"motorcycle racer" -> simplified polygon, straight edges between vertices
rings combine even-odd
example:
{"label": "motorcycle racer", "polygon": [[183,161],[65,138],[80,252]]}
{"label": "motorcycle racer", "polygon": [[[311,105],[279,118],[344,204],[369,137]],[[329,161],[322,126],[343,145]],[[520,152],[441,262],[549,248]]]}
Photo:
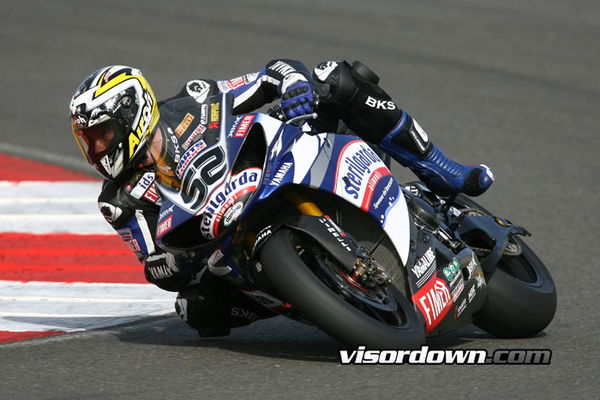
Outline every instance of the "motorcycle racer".
{"label": "motorcycle racer", "polygon": [[449,159],[430,141],[425,131],[378,86],[379,78],[363,64],[331,61],[319,64],[311,74],[301,62],[275,58],[259,71],[228,80],[197,79],[189,81],[174,97],[158,102],[148,83],[139,70],[124,66],[109,66],[94,72],[81,83],[71,100],[70,107],[73,134],[85,158],[105,179],[98,203],[102,214],[143,263],[146,280],[165,290],[177,292],[176,312],[203,336],[227,335],[232,327],[242,326],[274,314],[207,271],[205,260],[200,256],[187,252],[172,254],[164,251],[156,245],[156,227],[160,209],[160,198],[154,182],[154,170],[160,167],[150,155],[148,149],[154,133],[164,121],[171,121],[176,128],[174,132],[184,147],[203,134],[202,124],[192,130],[189,114],[175,106],[175,99],[192,98],[201,104],[208,96],[223,93],[231,93],[234,99],[234,113],[239,114],[253,111],[277,98],[281,98],[282,109],[287,119],[316,111],[320,117],[312,123],[316,130],[337,132],[340,122],[363,139],[380,147],[403,165],[409,167],[437,194],[448,195],[459,193],[475,196],[484,192],[493,183],[493,175],[485,165],[465,166]]}

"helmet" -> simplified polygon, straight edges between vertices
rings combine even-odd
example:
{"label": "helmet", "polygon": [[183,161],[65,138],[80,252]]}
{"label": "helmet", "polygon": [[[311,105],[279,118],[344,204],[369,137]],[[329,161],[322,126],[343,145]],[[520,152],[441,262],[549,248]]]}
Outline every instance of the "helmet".
{"label": "helmet", "polygon": [[159,119],[158,105],[151,88],[139,70],[125,66],[108,66],[94,72],[82,82],[71,99],[70,108],[72,131],[85,159],[106,179],[115,179],[125,170],[134,166],[141,161],[145,151],[144,145]]}

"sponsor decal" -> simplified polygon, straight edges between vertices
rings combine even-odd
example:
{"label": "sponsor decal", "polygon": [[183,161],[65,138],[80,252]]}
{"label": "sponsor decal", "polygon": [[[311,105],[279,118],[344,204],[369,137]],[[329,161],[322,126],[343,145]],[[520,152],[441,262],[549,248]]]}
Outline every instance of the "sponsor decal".
{"label": "sponsor decal", "polygon": [[245,115],[242,119],[238,126],[234,135],[234,137],[238,138],[242,138],[245,137],[250,127],[256,116],[253,114],[249,114],[251,115]]}
{"label": "sponsor decal", "polygon": [[145,172],[142,176],[137,182],[135,186],[130,193],[135,199],[140,199],[152,184],[155,178],[154,172]]}
{"label": "sponsor decal", "polygon": [[237,116],[231,127],[227,137],[229,138],[233,137],[233,135],[237,129],[238,126],[243,117],[243,116],[239,115],[241,116]]}
{"label": "sponsor decal", "polygon": [[467,304],[467,299],[463,299],[463,300],[459,306],[457,307],[456,312],[456,317],[455,319],[459,317],[463,312],[466,308]]}
{"label": "sponsor decal", "polygon": [[464,281],[462,280],[460,280],[457,285],[456,285],[452,291],[452,297],[454,302],[456,302],[461,293],[463,292],[464,288]]}
{"label": "sponsor decal", "polygon": [[157,231],[157,237],[160,237],[170,230],[172,227],[172,216],[169,216],[168,218],[158,224]]}
{"label": "sponsor decal", "polygon": [[272,233],[272,226],[270,225],[262,229],[261,230],[257,235],[252,251],[253,255],[258,246],[262,245],[262,244]]}
{"label": "sponsor decal", "polygon": [[423,129],[418,123],[417,121],[413,119],[413,125],[414,129],[424,143],[428,143],[429,141],[428,135],[426,133]]}
{"label": "sponsor decal", "polygon": [[176,134],[179,139],[183,133],[190,125],[194,119],[193,115],[189,113],[187,113],[183,118],[175,130],[175,136]]}
{"label": "sponsor decal", "polygon": [[166,139],[170,139],[173,144],[173,148],[175,151],[174,161],[179,163],[181,156],[181,155],[179,147],[179,142],[178,138],[170,127],[167,127],[168,138]]}
{"label": "sponsor decal", "polygon": [[468,294],[468,298],[469,304],[475,296],[476,293],[475,286],[472,286],[469,291]]}
{"label": "sponsor decal", "polygon": [[290,170],[294,163],[290,162],[284,162],[275,174],[269,185],[272,186],[279,186],[286,175]]}
{"label": "sponsor decal", "polygon": [[126,243],[131,250],[137,254],[137,253],[141,253],[141,250],[138,243],[136,239],[133,239],[126,241]]}
{"label": "sponsor decal", "polygon": [[199,154],[202,150],[206,148],[207,146],[203,139],[197,142],[184,153],[180,161],[177,166],[176,171],[176,175],[181,179],[182,176],[187,167],[194,157]]}
{"label": "sponsor decal", "polygon": [[230,82],[226,80],[220,80],[216,82],[219,89],[222,93],[227,93],[232,90],[232,88]]}
{"label": "sponsor decal", "polygon": [[244,202],[239,201],[235,203],[224,213],[223,220],[223,224],[226,228],[228,226],[238,218],[242,211],[244,206]]}
{"label": "sponsor decal", "polygon": [[186,115],[176,128],[174,132],[177,137],[180,138],[181,136],[187,129],[191,123],[193,121],[194,117],[191,113],[186,113]]}
{"label": "sponsor decal", "polygon": [[343,247],[348,251],[351,252],[352,250],[351,246],[347,243],[345,238],[346,234],[337,226],[329,216],[325,215],[324,217],[320,217],[318,221],[324,224],[327,230],[339,243]]}
{"label": "sponsor decal", "polygon": [[452,296],[446,283],[437,277],[431,280],[413,296],[413,301],[417,306],[424,317],[426,321],[426,330],[429,332],[439,324],[446,315],[451,307],[452,303]]}
{"label": "sponsor decal", "polygon": [[286,63],[282,61],[277,61],[277,62],[270,66],[269,69],[275,71],[279,73],[283,76],[285,76],[295,71],[295,68]]}
{"label": "sponsor decal", "polygon": [[237,307],[232,307],[230,311],[230,315],[234,317],[242,318],[252,322],[258,319],[258,315],[253,312],[249,310],[243,308]]}
{"label": "sponsor decal", "polygon": [[133,239],[132,231],[130,229],[126,228],[124,229],[118,229],[117,232],[122,239],[126,241],[129,240]]}
{"label": "sponsor decal", "polygon": [[365,102],[366,105],[372,108],[379,109],[388,110],[392,110],[396,109],[396,106],[394,102],[390,100],[378,100],[370,96],[368,96]]}
{"label": "sponsor decal", "polygon": [[206,125],[208,122],[208,118],[209,108],[208,104],[202,104],[201,107],[200,123],[204,125]]}
{"label": "sponsor decal", "polygon": [[469,278],[471,278],[476,270],[478,265],[477,262],[477,260],[475,254],[473,254],[472,253],[471,258],[467,266],[466,267],[469,273]]}
{"label": "sponsor decal", "polygon": [[135,253],[138,258],[142,256],[142,251],[137,240],[134,238],[131,230],[127,228],[123,228],[125,229],[118,229],[117,232],[131,250]]}
{"label": "sponsor decal", "polygon": [[246,83],[244,77],[245,76],[240,76],[229,80],[229,82],[232,89],[232,90],[236,89],[242,86]]}
{"label": "sponsor decal", "polygon": [[203,102],[206,98],[208,94],[210,89],[210,85],[208,82],[201,80],[192,80],[186,84],[186,89],[189,95],[194,98],[199,103]]}
{"label": "sponsor decal", "polygon": [[210,123],[208,124],[208,128],[211,129],[217,129],[219,128],[220,108],[220,103],[211,103],[210,112]]}
{"label": "sponsor decal", "polygon": [[[215,239],[218,235],[219,225],[228,209],[234,205],[243,196],[256,190],[262,171],[260,168],[249,168],[231,177],[229,180],[213,191],[203,211],[204,214],[201,222],[200,231],[207,239]],[[234,214],[235,219],[240,216]]]}
{"label": "sponsor decal", "polygon": [[443,269],[443,272],[446,278],[449,282],[454,283],[455,278],[459,276],[460,276],[460,266],[458,260],[454,257],[452,261],[448,264],[448,266]]}
{"label": "sponsor decal", "polygon": [[156,184],[153,182],[145,193],[143,197],[153,203],[157,203],[159,201],[160,197],[160,196],[157,191]]}
{"label": "sponsor decal", "polygon": [[370,206],[372,197],[375,189],[383,177],[391,175],[389,171],[385,165],[371,148],[363,142],[359,141],[354,141],[347,144],[341,152],[337,168],[334,192],[355,199],[354,203],[364,210],[368,210]]}
{"label": "sponsor decal", "polygon": [[72,129],[76,130],[85,128],[87,125],[87,120],[85,116],[81,115],[75,116],[76,115],[72,116]]}
{"label": "sponsor decal", "polygon": [[377,201],[373,204],[373,207],[376,211],[386,197],[395,180],[389,178],[389,182],[387,183]]}
{"label": "sponsor decal", "polygon": [[219,120],[220,112],[220,103],[211,103],[210,116],[210,121],[213,122],[217,121]]}
{"label": "sponsor decal", "polygon": [[174,205],[172,205],[159,213],[159,220],[163,220],[165,218],[170,214],[172,214],[174,209]]}
{"label": "sponsor decal", "polygon": [[416,261],[414,266],[411,269],[413,273],[417,279],[417,286],[420,287],[434,274],[436,267],[436,260],[435,255],[433,250],[430,246],[422,257]]}
{"label": "sponsor decal", "polygon": [[129,158],[131,158],[141,141],[151,121],[153,114],[157,115],[158,111],[156,105],[149,92],[146,91],[144,94],[144,105],[142,109],[141,117],[134,132],[130,133],[128,138],[129,146]]}
{"label": "sponsor decal", "polygon": [[206,128],[206,126],[201,124],[198,124],[196,128],[194,129],[190,135],[182,145],[183,150],[187,150],[192,143],[193,143],[194,139],[205,132]]}

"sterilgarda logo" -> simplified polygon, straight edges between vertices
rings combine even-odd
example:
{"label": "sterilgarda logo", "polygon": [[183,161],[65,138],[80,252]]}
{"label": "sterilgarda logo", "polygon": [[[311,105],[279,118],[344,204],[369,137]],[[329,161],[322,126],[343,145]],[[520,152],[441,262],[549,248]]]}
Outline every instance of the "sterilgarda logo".
{"label": "sterilgarda logo", "polygon": [[235,221],[239,216],[243,209],[243,204],[239,201],[243,196],[256,190],[262,171],[260,168],[249,168],[233,176],[213,192],[205,208],[202,210],[203,216],[200,229],[203,236],[209,239],[215,239],[218,235],[221,221],[225,218],[223,226],[226,227]]}
{"label": "sterilgarda logo", "polygon": [[335,190],[336,194],[340,194],[345,197],[355,204],[363,208],[368,201],[372,196],[376,186],[382,177],[389,175],[388,169],[373,150],[365,143],[361,141],[349,142],[342,151],[338,161],[336,177]]}

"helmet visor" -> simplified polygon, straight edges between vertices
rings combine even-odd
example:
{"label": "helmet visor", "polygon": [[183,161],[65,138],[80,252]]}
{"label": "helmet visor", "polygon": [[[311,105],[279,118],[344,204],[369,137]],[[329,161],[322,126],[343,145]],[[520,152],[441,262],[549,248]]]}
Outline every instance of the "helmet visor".
{"label": "helmet visor", "polygon": [[92,164],[97,165],[104,156],[109,155],[117,150],[119,144],[124,136],[124,128],[114,120],[109,120],[99,124],[88,128],[75,130],[74,135],[86,159]]}

